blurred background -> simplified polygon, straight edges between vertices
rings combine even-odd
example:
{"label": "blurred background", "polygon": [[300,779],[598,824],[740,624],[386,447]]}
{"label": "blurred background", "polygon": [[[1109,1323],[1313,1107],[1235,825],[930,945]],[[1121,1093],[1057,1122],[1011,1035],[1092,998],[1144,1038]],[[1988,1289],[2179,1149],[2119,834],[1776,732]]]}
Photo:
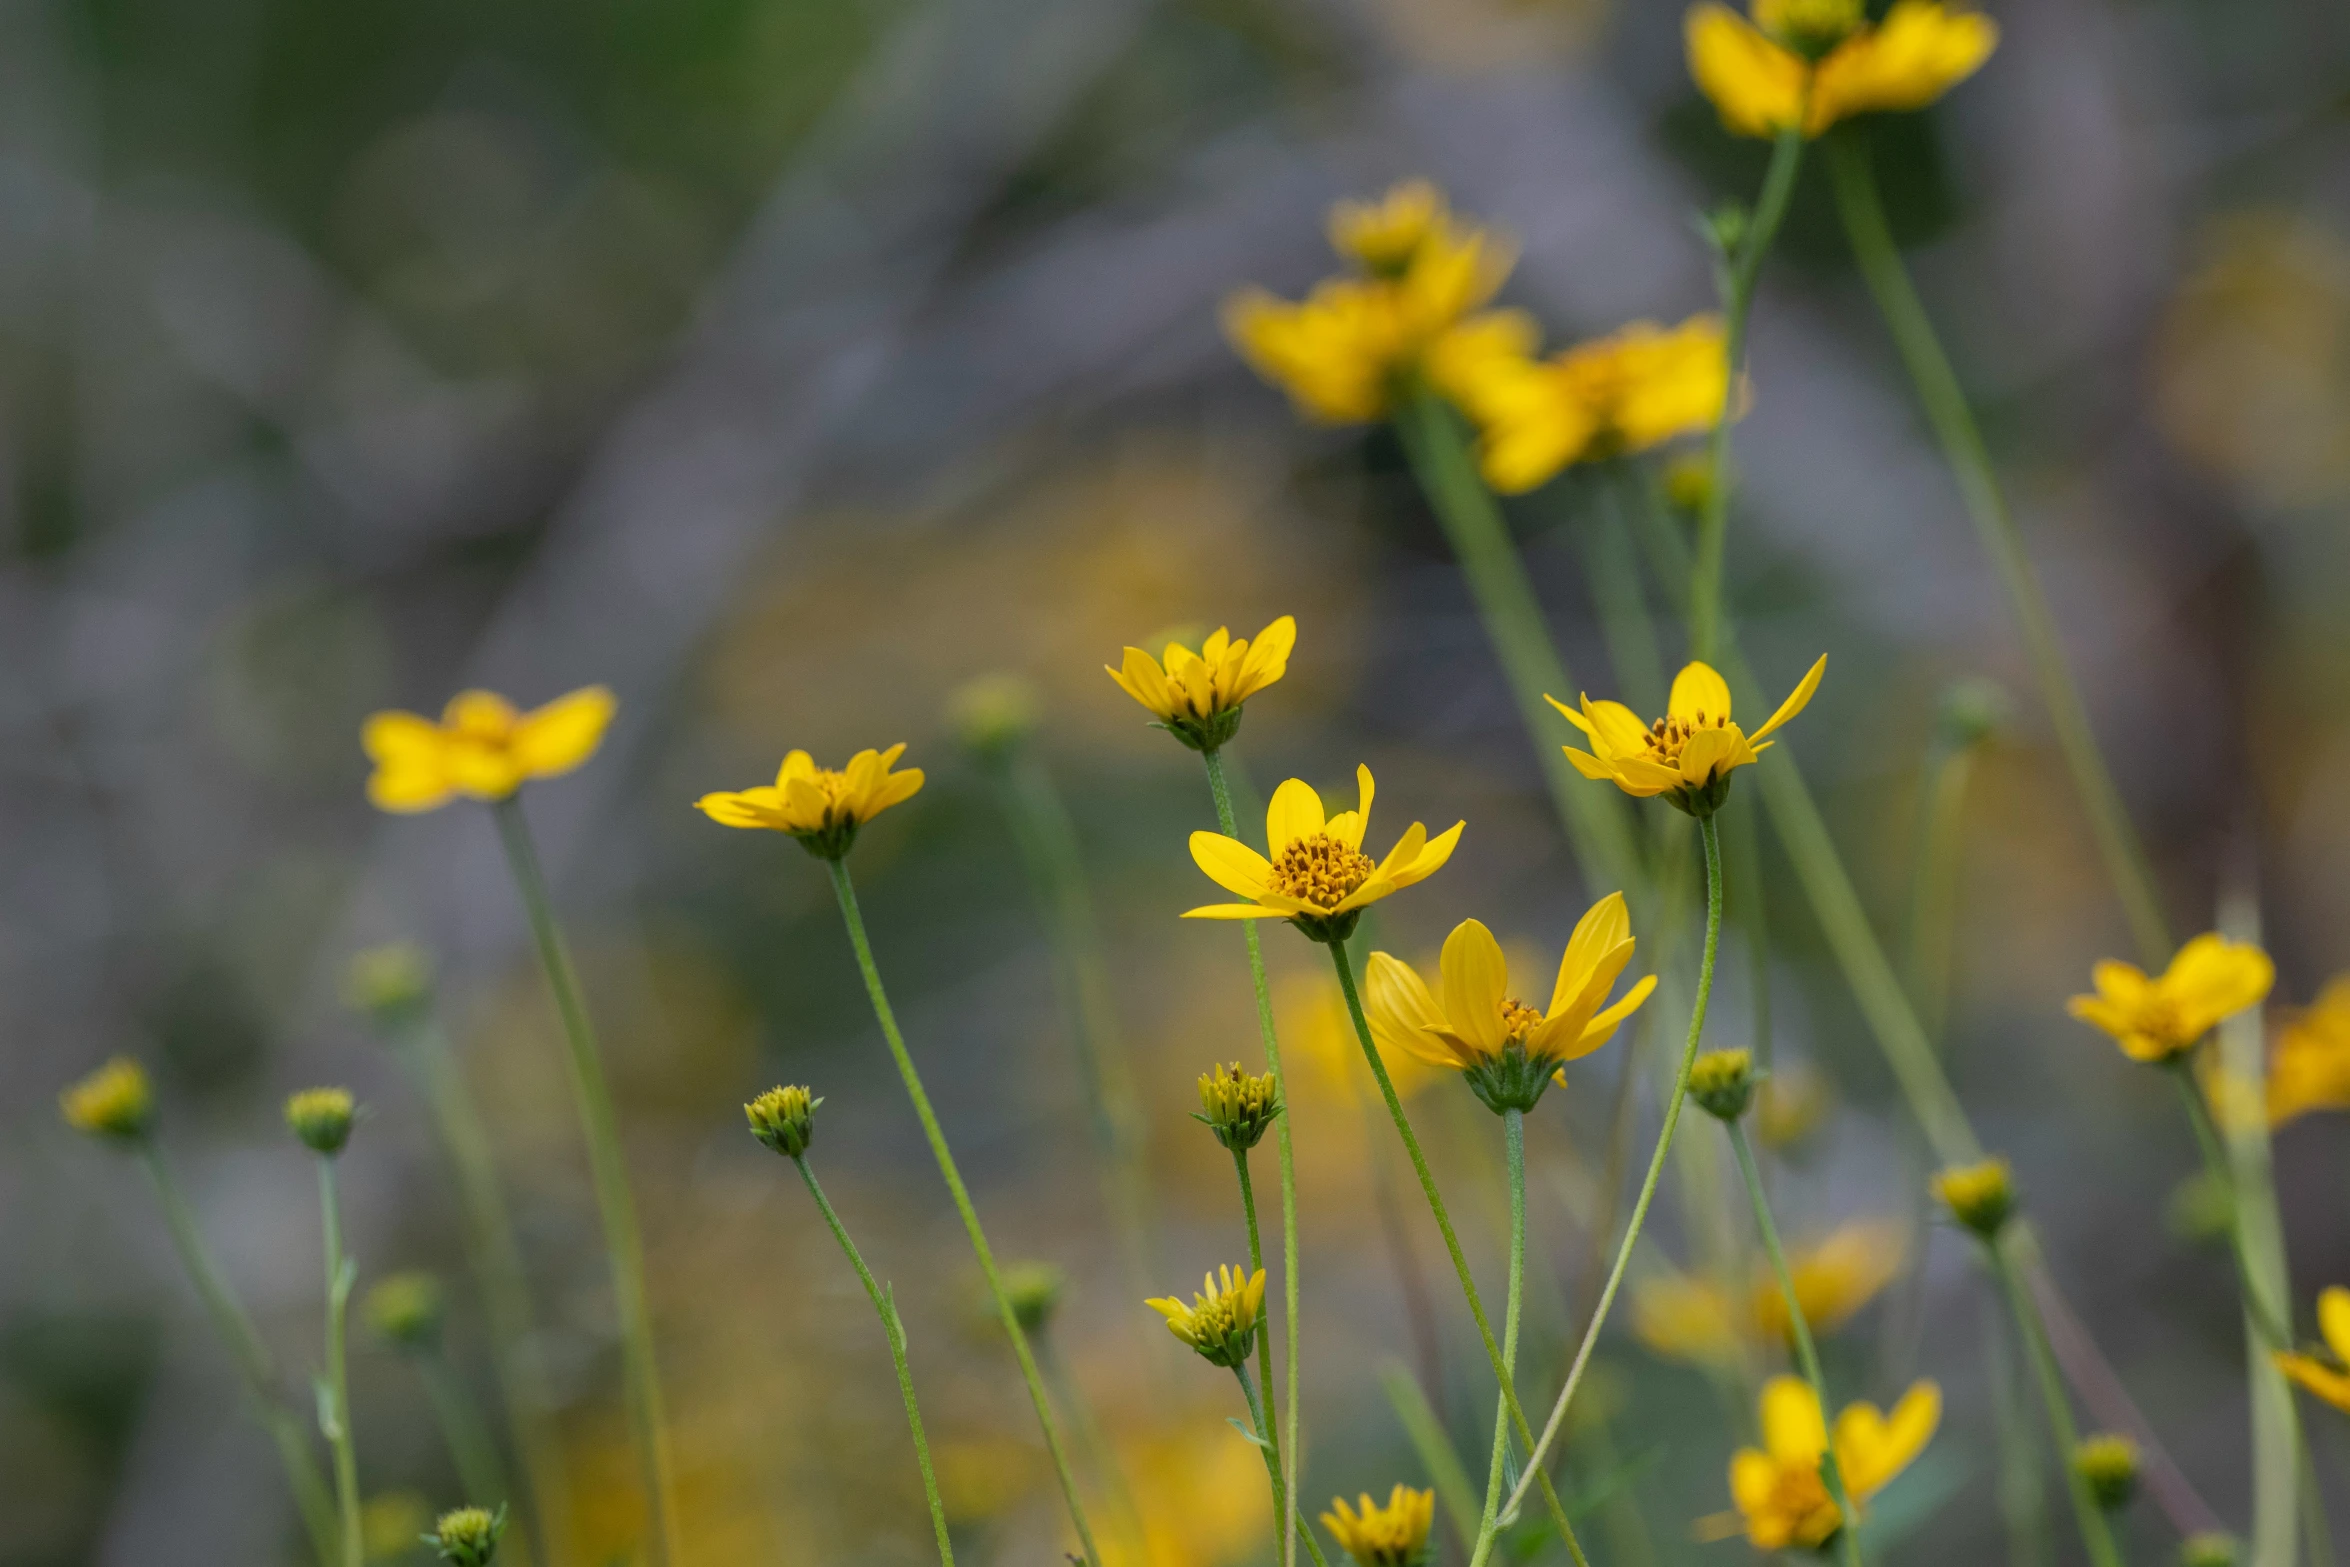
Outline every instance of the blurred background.
{"label": "blurred background", "polygon": [[[1712,307],[1692,213],[1752,195],[1765,148],[1731,140],[1688,85],[1676,9],[1595,0],[29,0],[0,10],[0,1565],[300,1560],[302,1540],[267,1438],[237,1414],[236,1386],[134,1166],[59,1124],[57,1088],[114,1053],[154,1071],[162,1136],[226,1270],[292,1379],[319,1353],[318,1229],[307,1161],[278,1118],[284,1094],[350,1083],[370,1107],[343,1161],[361,1287],[395,1268],[447,1279],[449,1356],[490,1388],[455,1208],[432,1124],[380,1036],[343,1001],[354,952],[412,939],[433,956],[440,1017],[491,1127],[555,1370],[582,1563],[627,1560],[638,1529],[606,1278],[555,1026],[489,820],[463,803],[421,819],[364,803],[362,717],[377,707],[436,710],[466,683],[530,704],[594,681],[621,698],[590,767],[525,796],[586,972],[644,1214],[692,1560],[912,1564],[931,1554],[884,1341],[792,1171],[743,1134],[738,1105],[777,1081],[825,1095],[815,1160],[877,1272],[893,1281],[961,1550],[977,1563],[1059,1560],[1058,1504],[1014,1368],[881,1046],[819,868],[782,837],[721,831],[688,807],[768,777],[784,749],[909,745],[930,784],[873,827],[853,858],[881,962],[1000,1252],[1066,1275],[1047,1356],[1101,1433],[1087,1462],[1124,1478],[1121,1561],[1237,1567],[1274,1558],[1263,1472],[1225,1420],[1244,1412],[1135,1299],[1243,1254],[1228,1159],[1187,1116],[1214,1060],[1258,1060],[1246,971],[1229,926],[1178,925],[1207,893],[1183,837],[1211,820],[1197,765],[1099,672],[1125,643],[1296,614],[1299,650],[1283,684],[1254,701],[1233,752],[1258,797],[1282,778],[1379,777],[1382,844],[1412,819],[1467,818],[1461,853],[1438,878],[1383,906],[1376,939],[1418,959],[1461,917],[1484,918],[1530,966],[1598,893],[1568,855],[1537,762],[1440,535],[1385,432],[1312,429],[1220,339],[1216,308],[1245,280],[1294,295],[1326,270],[1330,200],[1423,174],[1523,247],[1506,296],[1561,340]],[[2256,908],[2281,968],[2278,1000],[2305,1003],[2350,957],[2350,16],[2325,0],[2037,0],[1994,7],[2005,37],[1988,68],[1934,111],[1868,128],[1911,261],[1979,406],[2176,925],[2204,929],[2224,896]],[[2226,1261],[2189,1192],[2196,1151],[2164,1084],[2067,1018],[2090,964],[2128,939],[2023,670],[2006,607],[1856,277],[1816,165],[1765,278],[1732,602],[1760,677],[1783,691],[1821,648],[1832,655],[1819,700],[1789,734],[1881,928],[1908,951],[1922,783],[1948,750],[1938,716],[1955,681],[1989,679],[2018,694],[1975,749],[1966,793],[1946,1039],[1950,1070],[1986,1141],[2012,1155],[2048,1238],[2053,1274],[2194,1488],[2240,1532],[2247,1525],[2243,1330]],[[1875,1521],[1907,1558],[1972,1562],[2003,1551],[1989,1299],[1962,1239],[1927,1219],[1924,1153],[1782,857],[1765,849],[1768,957],[1728,962],[1713,1040],[1746,1042],[1765,980],[1782,1118],[1770,1140],[1782,1224],[1799,1240],[1856,1232],[1880,1287],[1830,1347],[1832,1380],[1880,1402],[1935,1374],[1951,1395],[1929,1458],[1887,1494]],[[1426,1482],[1390,1386],[1416,1388],[1463,1452],[1482,1455],[1490,1386],[1425,1209],[1338,1030],[1321,955],[1277,926],[1267,932],[1293,1074],[1305,1250],[1306,1497]],[[1704,1369],[1659,1352],[1660,1290],[1707,1275],[1742,1299],[1752,1243],[1704,1165],[1674,1171],[1569,1447],[1595,1550],[1624,1567],[1745,1559],[1695,1522],[1728,1506],[1723,1468],[1748,1431],[1748,1364]],[[1528,1403],[1547,1402],[1594,1286],[1593,1194],[1604,1181],[1621,1090],[1641,1158],[1655,1128],[1655,1079],[1682,1024],[1661,1003],[1534,1116]],[[1140,1109],[1151,1226],[1138,1258],[1121,1242],[1049,924],[1006,822],[1021,788],[1065,800]],[[402,1507],[459,1499],[432,1410],[410,1364],[360,1335],[353,1389],[366,1489]],[[1562,652],[1595,696],[1624,689],[1595,620],[1587,572],[1597,492],[1573,476],[1511,507]],[[2297,1297],[2350,1276],[2350,1238],[2335,1221],[2350,1140],[2322,1115],[2280,1132],[2275,1152]],[[1505,1219],[1497,1128],[1456,1081],[1412,1091],[1489,1293]],[[1033,683],[1037,723],[1016,768],[975,758],[949,697],[976,675],[1007,670]],[[2307,1410],[2321,1473],[2338,1480],[2350,1443],[2330,1410]],[[2142,1502],[2127,1537],[2167,1556],[2175,1530]]]}

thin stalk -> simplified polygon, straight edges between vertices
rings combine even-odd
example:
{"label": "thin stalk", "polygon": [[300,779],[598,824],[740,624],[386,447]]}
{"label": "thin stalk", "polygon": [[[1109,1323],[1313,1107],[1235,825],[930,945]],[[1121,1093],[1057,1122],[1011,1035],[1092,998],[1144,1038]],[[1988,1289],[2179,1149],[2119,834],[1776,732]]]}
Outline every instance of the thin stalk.
{"label": "thin stalk", "polygon": [[340,1554],[339,1521],[332,1493],[318,1466],[302,1421],[277,1392],[277,1373],[260,1336],[210,1255],[185,1197],[157,1145],[150,1140],[138,1145],[138,1159],[153,1187],[180,1261],[238,1372],[248,1404],[275,1444],[291,1490],[321,1567],[331,1567]]}
{"label": "thin stalk", "polygon": [[1140,1512],[1118,1456],[1093,1413],[1092,1407],[1048,1324],[1035,1335],[1034,1347],[1048,1386],[1068,1420],[1080,1453],[1090,1453],[1095,1461],[1095,1478],[1109,1501],[1115,1532],[1124,1550],[1138,1557],[1144,1551],[1144,1531]]}
{"label": "thin stalk", "polygon": [[995,1259],[967,1190],[900,1031],[875,962],[845,860],[834,858],[826,862],[844,921],[875,1015],[982,1269],[1025,1380],[1050,1454],[1069,1514],[1088,1567],[1098,1567],[1101,1559],[1084,1511],[1049,1398],[1029,1344],[1003,1286]]}
{"label": "thin stalk", "polygon": [[[1281,1440],[1284,1491],[1296,1494],[1300,1412],[1300,1282],[1295,1173],[1289,1114],[1284,1113],[1275,1122],[1283,1238],[1284,1364],[1285,1426]],[[1254,921],[1242,923],[1262,1046],[1280,1104],[1290,1104],[1258,932]],[[1227,836],[1239,837],[1226,771],[1219,750],[1201,753],[1220,828]],[[1282,1567],[1295,1567],[1295,1549],[1287,1532],[1283,1534]]]}
{"label": "thin stalk", "polygon": [[[1502,1112],[1510,1207],[1509,1251],[1502,1358],[1504,1376],[1513,1382],[1523,1291],[1526,1245],[1526,1185],[1522,1111],[1513,1107]],[[1497,1399],[1491,1455],[1477,1543],[1472,1552],[1472,1561],[1483,1561],[1491,1551],[1509,1447],[1508,1394]]]}
{"label": "thin stalk", "polygon": [[318,1390],[319,1424],[331,1450],[340,1530],[342,1567],[364,1567],[365,1557],[358,1476],[348,1388],[346,1341],[347,1307],[356,1267],[344,1253],[333,1156],[317,1159],[326,1289],[324,1378]]}
{"label": "thin stalk", "polygon": [[[1245,1218],[1249,1249],[1249,1264],[1252,1275],[1263,1270],[1263,1255],[1258,1217],[1246,1148],[1233,1148],[1232,1152]],[[1268,1459],[1272,1475],[1276,1519],[1287,1515],[1287,1473],[1281,1462],[1282,1451],[1277,1426],[1266,1426],[1259,1432],[1269,1444]],[[1269,1355],[1261,1353],[1256,1357],[1265,1409],[1269,1411],[1277,1410],[1272,1382],[1273,1374]]]}
{"label": "thin stalk", "polygon": [[[1392,1120],[1406,1148],[1448,1252],[1499,1387],[1501,1400],[1518,1434],[1535,1455],[1507,1505],[1497,1515],[1504,1520],[1514,1519],[1525,1489],[1539,1482],[1550,1516],[1578,1567],[1589,1565],[1547,1472],[1541,1466],[1541,1454],[1515,1391],[1507,1360],[1495,1335],[1436,1182],[1369,1029],[1344,944],[1330,942],[1329,949],[1360,1046],[1380,1088]],[[1486,1534],[1482,1543],[1490,1550],[1493,1536]]]}
{"label": "thin stalk", "polygon": [[2066,1477],[2077,1521],[2092,1567],[2122,1567],[2122,1559],[2106,1518],[2072,1459],[2079,1442],[2065,1387],[2051,1351],[2037,1305],[2004,1245],[1993,1239],[1984,1248],[2006,1294],[2042,1394],[2052,1439]]}
{"label": "thin stalk", "polygon": [[[1706,924],[1696,996],[1684,1051],[1651,1162],[1602,1294],[1538,1441],[1533,1444],[1526,1466],[1529,1475],[1543,1475],[1543,1462],[1559,1433],[1624,1276],[1656,1190],[1686,1097],[1690,1071],[1701,1039],[1715,971],[1723,906],[1723,877],[1718,831],[1714,818],[1706,817],[1699,821],[1706,870],[1707,896]],[[1504,1509],[1505,1514],[1519,1506],[1528,1481],[1523,1476]]]}
{"label": "thin stalk", "polygon": [[1988,1295],[1982,1296],[1987,1380],[1997,1441],[1996,1495],[2008,1538],[2010,1567],[2045,1567],[2054,1556],[2042,1474],[2040,1445],[2031,1425],[2021,1384],[2022,1371],[2008,1345],[1998,1302]]}
{"label": "thin stalk", "polygon": [[1919,1021],[1930,1041],[1940,1041],[1946,1026],[1954,949],[1961,852],[1964,838],[1966,800],[1976,755],[1976,745],[1961,741],[1935,747],[1923,783],[1921,817],[1908,930],[1907,979]]}
{"label": "thin stalk", "polygon": [[1391,1358],[1380,1367],[1380,1381],[1394,1411],[1441,1500],[1462,1550],[1473,1549],[1478,1527],[1477,1502],[1470,1477],[1446,1433],[1443,1422],[1407,1366]]}
{"label": "thin stalk", "polygon": [[[1812,1334],[1802,1307],[1743,1122],[1735,1119],[1724,1122],[1752,1206],[1758,1230],[1784,1302],[1799,1365],[1818,1402],[1824,1420],[1833,1421],[1833,1408]],[[1832,1442],[1821,1457],[1821,1474],[1830,1497],[1844,1521],[1838,1532],[1839,1552],[1847,1567],[1864,1567],[1858,1537],[1857,1514],[1847,1494]]]}
{"label": "thin stalk", "polygon": [[1961,386],[1902,262],[1884,214],[1867,147],[1856,135],[1830,137],[1828,154],[1839,211],[1855,258],[1904,362],[1926,415],[1949,463],[1979,538],[1995,564],[2020,625],[2028,660],[2098,846],[2143,958],[2152,967],[2163,963],[2174,948],[2153,873],[2098,744],[2041,583],[1999,486],[1991,459]]}
{"label": "thin stalk", "polygon": [[2217,1182],[2228,1196],[2229,1240],[2247,1321],[2269,1351],[2290,1351],[2293,1346],[2287,1323],[2271,1304],[2259,1282],[2239,1217],[2238,1184],[2219,1131],[2203,1096],[2185,1065],[2174,1065],[2168,1068],[2178,1087],[2188,1119],[2195,1132],[2209,1178]]}
{"label": "thin stalk", "polygon": [[1699,522],[1696,567],[1692,579],[1690,626],[1693,656],[1711,662],[1721,640],[1721,609],[1729,493],[1728,455],[1730,426],[1737,407],[1737,377],[1742,373],[1751,308],[1759,271],[1785,215],[1802,158],[1805,137],[1797,129],[1787,129],[1777,137],[1759,198],[1720,281],[1724,315],[1725,359],[1732,379],[1708,443],[1708,487]]}
{"label": "thin stalk", "polygon": [[878,1283],[853,1242],[805,1158],[799,1156],[794,1163],[833,1236],[857,1274],[881,1322],[888,1341],[917,1458],[942,1566],[952,1567],[953,1555],[947,1522],[919,1410],[906,1353],[906,1337],[890,1292]]}
{"label": "thin stalk", "polygon": [[[1283,1500],[1281,1486],[1281,1470],[1266,1434],[1269,1429],[1264,1406],[1260,1403],[1256,1387],[1251,1383],[1244,1367],[1232,1368],[1244,1394],[1251,1418],[1252,1428],[1260,1446],[1274,1490],[1276,1502],[1276,1528],[1283,1516],[1294,1517],[1294,1539],[1303,1542],[1310,1557],[1320,1567],[1327,1567],[1326,1558],[1302,1513],[1293,1513]],[[1292,1536],[1284,1535],[1285,1543]]]}
{"label": "thin stalk", "polygon": [[[417,1369],[468,1501],[493,1508],[507,1501],[508,1477],[480,1408],[443,1352],[431,1348],[417,1357]],[[500,1558],[503,1562],[522,1543],[515,1531],[509,1530],[501,1541]],[[529,1562],[526,1548],[512,1559],[517,1563]]]}
{"label": "thin stalk", "polygon": [[617,1117],[583,992],[555,917],[540,862],[517,795],[497,802],[492,812],[553,998],[567,1046],[566,1058],[586,1147],[605,1243],[619,1327],[627,1407],[647,1512],[653,1567],[682,1567],[673,1471],[645,1277],[643,1242],[620,1139]]}

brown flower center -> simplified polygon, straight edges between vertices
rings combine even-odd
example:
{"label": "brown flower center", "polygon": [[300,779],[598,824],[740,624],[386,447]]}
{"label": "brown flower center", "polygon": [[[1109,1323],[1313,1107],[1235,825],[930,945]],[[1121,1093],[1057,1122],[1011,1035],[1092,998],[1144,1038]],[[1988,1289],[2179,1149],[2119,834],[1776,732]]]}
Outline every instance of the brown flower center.
{"label": "brown flower center", "polygon": [[1368,856],[1323,832],[1287,844],[1273,863],[1270,885],[1274,891],[1324,910],[1331,909],[1366,882],[1376,863]]}
{"label": "brown flower center", "polygon": [[1699,730],[1724,727],[1728,722],[1728,715],[1713,716],[1699,710],[1693,717],[1686,719],[1669,715],[1657,718],[1644,738],[1652,759],[1667,765],[1677,764],[1685,743]]}
{"label": "brown flower center", "polygon": [[1544,1021],[1544,1013],[1513,998],[1503,1000],[1501,1014],[1506,1035],[1511,1041],[1523,1043],[1539,1024]]}

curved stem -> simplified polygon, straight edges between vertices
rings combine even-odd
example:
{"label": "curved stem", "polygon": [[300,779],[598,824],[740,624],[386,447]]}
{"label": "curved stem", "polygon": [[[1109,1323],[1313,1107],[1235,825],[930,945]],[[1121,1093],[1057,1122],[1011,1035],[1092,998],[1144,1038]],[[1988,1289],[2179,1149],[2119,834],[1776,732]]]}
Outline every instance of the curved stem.
{"label": "curved stem", "polygon": [[878,1023],[982,1269],[1005,1330],[1012,1343],[1050,1454],[1069,1515],[1088,1567],[1098,1567],[1100,1559],[1041,1375],[1003,1284],[991,1248],[896,1021],[872,952],[848,871],[842,859],[828,859],[827,865],[850,941]]}
{"label": "curved stem", "polygon": [[[1542,1464],[1557,1437],[1623,1279],[1658,1184],[1686,1097],[1690,1072],[1701,1038],[1714,977],[1723,905],[1721,854],[1715,818],[1706,816],[1699,822],[1707,879],[1707,914],[1697,991],[1685,1047],[1651,1163],[1608,1278],[1562,1388],[1526,1464],[1529,1475],[1543,1474]],[[1504,1510],[1518,1506],[1528,1482],[1522,1478]]]}
{"label": "curved stem", "polygon": [[953,1559],[948,1526],[918,1406],[907,1357],[905,1335],[890,1293],[875,1279],[826,1196],[804,1156],[793,1161],[832,1234],[859,1277],[884,1328],[892,1356],[943,1567],[952,1567]]}
{"label": "curved stem", "polygon": [[[1510,1202],[1510,1234],[1503,1348],[1504,1371],[1514,1379],[1526,1254],[1526,1185],[1523,1134],[1523,1111],[1513,1108],[1503,1111],[1504,1134]],[[1509,1432],[1508,1397],[1497,1398],[1489,1472],[1473,1562],[1482,1562],[1489,1556],[1497,1528],[1498,1507],[1507,1456]]]}
{"label": "curved stem", "polygon": [[364,1567],[365,1558],[358,1479],[348,1391],[346,1343],[347,1306],[355,1269],[344,1255],[334,1161],[330,1155],[318,1158],[326,1285],[325,1374],[318,1396],[320,1425],[331,1449],[340,1529],[342,1567]]}
{"label": "curved stem", "polygon": [[1589,1566],[1547,1472],[1540,1465],[1540,1452],[1512,1384],[1512,1378],[1430,1168],[1370,1032],[1344,943],[1329,943],[1330,951],[1359,1043],[1379,1085],[1392,1120],[1406,1148],[1446,1247],[1499,1386],[1502,1403],[1520,1436],[1536,1454],[1509,1501],[1497,1515],[1504,1520],[1513,1518],[1528,1485],[1539,1484],[1555,1527],[1579,1567]]}
{"label": "curved stem", "polygon": [[[1725,1123],[1751,1203],[1757,1226],[1782,1296],[1800,1366],[1813,1391],[1825,1421],[1833,1422],[1833,1412],[1816,1346],[1800,1301],[1743,1123],[1735,1119]],[[1862,1567],[1856,1511],[1847,1494],[1832,1442],[1821,1458],[1821,1473],[1830,1497],[1845,1522],[1838,1532],[1841,1555],[1847,1567]]]}
{"label": "curved stem", "polygon": [[2062,1378],[2055,1363],[2037,1306],[2003,1244],[1995,1239],[1984,1247],[2007,1295],[2041,1391],[2058,1460],[2064,1470],[2082,1539],[2094,1567],[2122,1567],[2122,1560],[2108,1523],[2073,1460],[2079,1442]]}

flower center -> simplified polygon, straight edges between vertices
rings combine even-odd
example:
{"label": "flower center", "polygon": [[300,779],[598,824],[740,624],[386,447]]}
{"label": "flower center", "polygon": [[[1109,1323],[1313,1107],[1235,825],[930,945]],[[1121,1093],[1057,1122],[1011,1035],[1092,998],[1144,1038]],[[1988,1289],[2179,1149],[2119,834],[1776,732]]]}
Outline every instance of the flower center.
{"label": "flower center", "polygon": [[1652,759],[1669,765],[1676,764],[1687,741],[1699,730],[1724,727],[1729,720],[1726,714],[1716,718],[1700,710],[1691,719],[1667,715],[1655,720],[1645,738]]}
{"label": "flower center", "polygon": [[1376,863],[1368,856],[1325,833],[1317,833],[1288,844],[1274,861],[1270,884],[1275,891],[1322,909],[1331,909],[1366,882]]}
{"label": "flower center", "polygon": [[1828,1493],[1819,1469],[1781,1465],[1770,1501],[1771,1510],[1788,1521],[1798,1543],[1814,1547],[1821,1544],[1834,1533],[1841,1517]]}
{"label": "flower center", "polygon": [[1506,1034],[1512,1042],[1523,1043],[1544,1019],[1542,1012],[1511,997],[1504,1000],[1501,1007],[1502,1020]]}

